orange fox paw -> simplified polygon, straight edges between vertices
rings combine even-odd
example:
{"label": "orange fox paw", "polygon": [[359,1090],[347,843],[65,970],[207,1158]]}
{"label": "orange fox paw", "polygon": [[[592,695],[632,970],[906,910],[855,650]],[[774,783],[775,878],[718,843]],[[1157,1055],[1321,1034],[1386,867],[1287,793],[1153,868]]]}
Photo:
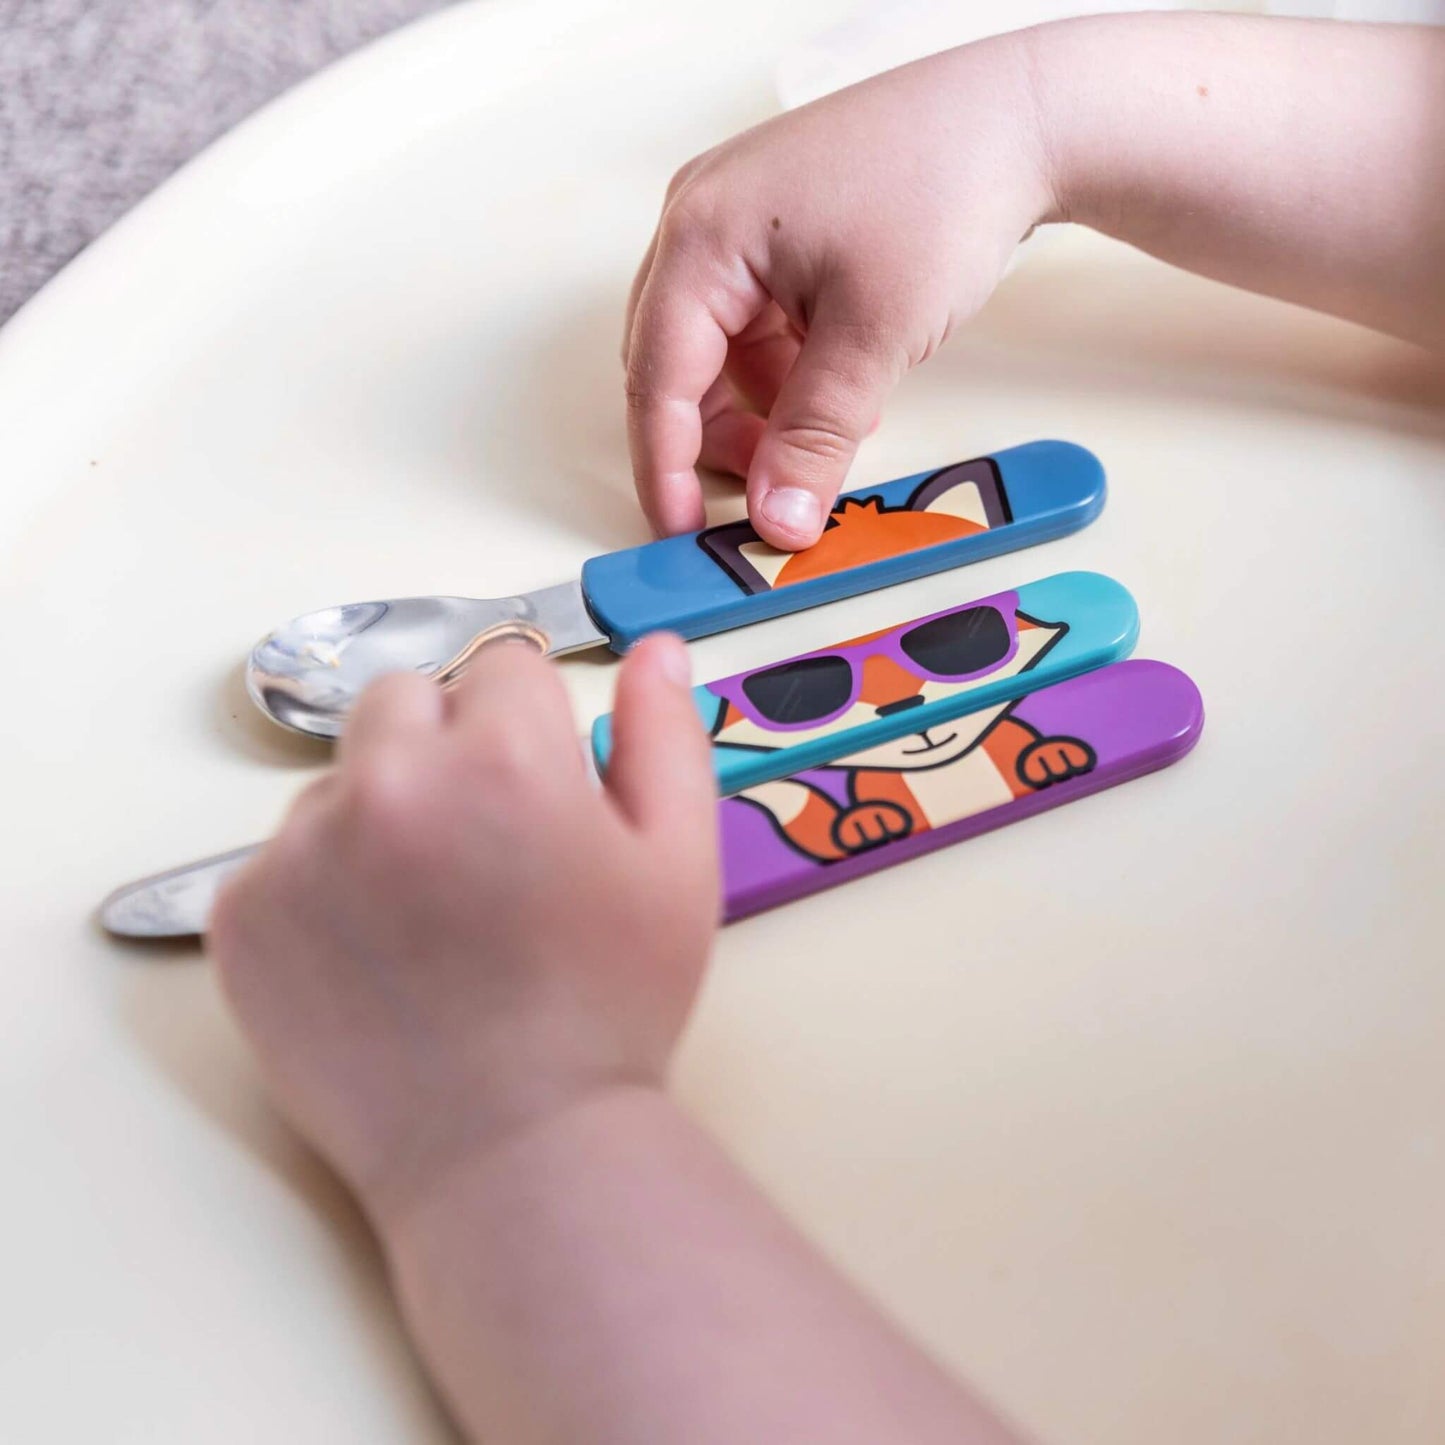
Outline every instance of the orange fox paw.
{"label": "orange fox paw", "polygon": [[850,854],[862,852],[908,835],[914,825],[908,812],[898,805],[887,801],[857,803],[841,812],[834,821],[832,829],[833,840],[841,850]]}
{"label": "orange fox paw", "polygon": [[1017,767],[1019,777],[1030,786],[1037,789],[1089,772],[1096,765],[1096,755],[1090,746],[1078,739],[1066,737],[1041,738],[1030,744],[1019,756]]}

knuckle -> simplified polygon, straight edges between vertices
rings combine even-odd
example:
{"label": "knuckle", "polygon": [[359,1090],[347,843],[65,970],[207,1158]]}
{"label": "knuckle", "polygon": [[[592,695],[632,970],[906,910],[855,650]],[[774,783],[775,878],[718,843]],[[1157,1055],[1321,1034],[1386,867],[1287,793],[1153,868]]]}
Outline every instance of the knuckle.
{"label": "knuckle", "polygon": [[914,363],[909,346],[899,335],[896,327],[886,320],[865,318],[846,322],[831,320],[828,327],[829,359],[820,369],[841,390],[853,391],[866,389],[875,378],[884,377],[899,379]]}
{"label": "knuckle", "polygon": [[658,387],[650,380],[644,376],[640,376],[634,381],[630,373],[625,392],[625,404],[627,412],[631,417],[638,418],[652,414],[664,398]]}
{"label": "knuckle", "polygon": [[550,713],[568,706],[559,668],[530,640],[515,637],[492,640],[478,652],[455,689],[456,706],[461,712],[462,735],[490,736],[495,732],[514,727],[527,731],[545,727]]}
{"label": "knuckle", "polygon": [[646,347],[634,347],[628,361],[625,388],[625,402],[628,413],[636,418],[651,414],[667,404],[668,398],[656,357]]}
{"label": "knuckle", "polygon": [[724,209],[723,199],[713,184],[699,179],[689,185],[666,205],[658,229],[658,251],[660,256],[692,255],[708,248],[719,230]]}
{"label": "knuckle", "polygon": [[475,650],[454,686],[453,694],[460,704],[472,705],[479,700],[490,713],[486,700],[502,693],[524,697],[547,687],[549,673],[553,668],[542,649],[542,643],[523,633],[509,632],[505,623],[499,634],[485,640]]}
{"label": "knuckle", "polygon": [[717,148],[712,148],[693,157],[678,167],[671,178],[666,189],[666,201],[671,202],[679,196],[697,176],[703,173],[717,153]]}
{"label": "knuckle", "polygon": [[413,769],[393,751],[373,750],[358,760],[349,771],[344,801],[345,825],[367,835],[390,836],[406,828],[416,807],[417,787]]}
{"label": "knuckle", "polygon": [[543,749],[540,745],[537,729],[528,726],[524,719],[511,719],[494,725],[477,738],[476,771],[493,802],[508,802],[527,795],[547,773]]}
{"label": "knuckle", "polygon": [[812,413],[791,419],[779,428],[779,440],[785,445],[812,458],[831,463],[838,463],[850,460],[857,448],[858,443],[844,423],[820,413]]}
{"label": "knuckle", "polygon": [[669,180],[665,193],[665,205],[671,205],[686,187],[700,167],[700,157],[694,157],[677,169]]}

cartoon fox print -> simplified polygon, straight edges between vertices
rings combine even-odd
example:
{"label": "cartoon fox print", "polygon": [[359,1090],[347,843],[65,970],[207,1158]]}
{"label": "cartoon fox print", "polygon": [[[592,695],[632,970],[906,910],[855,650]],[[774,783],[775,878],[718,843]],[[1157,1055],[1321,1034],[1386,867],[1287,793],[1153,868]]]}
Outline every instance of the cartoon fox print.
{"label": "cartoon fox print", "polygon": [[821,538],[810,548],[794,553],[778,550],[761,541],[746,522],[718,525],[699,534],[698,543],[746,592],[757,593],[811,581],[932,546],[965,538],[1009,521],[1011,513],[996,466],[986,458],[945,468],[925,478],[905,501],[887,506],[878,495],[840,497],[827,517]]}
{"label": "cartoon fox print", "polygon": [[[791,847],[820,863],[829,863],[983,811],[1093,769],[1097,758],[1087,742],[1071,736],[1046,736],[1012,713],[1018,702],[1000,705],[864,750],[823,771],[844,774],[845,802],[799,777],[754,785],[737,796],[767,814],[775,829]],[[930,623],[910,630],[924,645],[873,651],[861,659],[861,674],[845,713],[835,713],[817,733],[896,713],[974,684],[980,676],[999,677],[1026,671],[1068,630],[1066,624],[1044,622],[1014,611],[1017,646],[998,666],[973,672],[966,684],[939,680],[940,661],[949,661],[944,643],[924,635]],[[750,747],[787,745],[809,730],[791,722],[784,737],[731,702],[723,708],[713,732],[716,742]],[[859,650],[904,628],[856,640],[838,651]],[[988,629],[975,621],[972,628],[975,661]],[[956,641],[953,656],[963,660]]]}

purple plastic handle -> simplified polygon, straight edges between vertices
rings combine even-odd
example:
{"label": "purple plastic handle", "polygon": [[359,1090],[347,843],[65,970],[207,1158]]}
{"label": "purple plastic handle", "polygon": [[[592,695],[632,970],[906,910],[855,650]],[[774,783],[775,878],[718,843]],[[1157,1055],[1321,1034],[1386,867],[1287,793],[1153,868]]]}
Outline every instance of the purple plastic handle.
{"label": "purple plastic handle", "polygon": [[985,710],[830,765],[757,787],[719,804],[725,919],[729,922],[971,837],[1162,768],[1189,752],[1203,729],[1203,705],[1197,687],[1182,671],[1161,662],[1130,659],[1040,690],[1008,705]]}

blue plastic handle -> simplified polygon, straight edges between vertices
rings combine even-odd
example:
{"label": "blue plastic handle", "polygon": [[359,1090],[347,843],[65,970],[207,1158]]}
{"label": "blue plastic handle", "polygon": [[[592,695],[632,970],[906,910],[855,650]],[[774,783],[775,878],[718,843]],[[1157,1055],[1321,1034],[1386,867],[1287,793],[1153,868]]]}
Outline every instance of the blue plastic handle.
{"label": "blue plastic handle", "polygon": [[[726,796],[796,772],[849,758],[854,766],[868,766],[858,755],[894,742],[920,740],[908,751],[912,766],[919,766],[917,754],[937,744],[940,764],[948,762],[948,723],[1128,657],[1138,637],[1138,611],[1131,593],[1114,579],[1091,572],[1070,572],[915,619],[861,640],[845,642],[694,688],[694,700],[714,742],[712,756],[720,793]],[[605,768],[613,745],[610,716],[595,722],[591,741],[600,768]],[[809,703],[832,708],[816,725],[807,721]],[[758,710],[758,702],[791,719],[779,727]],[[956,678],[940,670],[978,664]],[[848,692],[828,696],[848,676]],[[764,673],[762,689],[752,681]]]}
{"label": "blue plastic handle", "polygon": [[649,632],[668,629],[690,639],[815,606],[1061,537],[1085,526],[1099,515],[1105,500],[1105,473],[1097,458],[1083,447],[1060,441],[1039,441],[959,464],[844,494],[833,509],[818,544],[793,555],[766,546],[744,521],[593,558],[584,564],[580,583],[589,609],[615,651],[624,651]]}

